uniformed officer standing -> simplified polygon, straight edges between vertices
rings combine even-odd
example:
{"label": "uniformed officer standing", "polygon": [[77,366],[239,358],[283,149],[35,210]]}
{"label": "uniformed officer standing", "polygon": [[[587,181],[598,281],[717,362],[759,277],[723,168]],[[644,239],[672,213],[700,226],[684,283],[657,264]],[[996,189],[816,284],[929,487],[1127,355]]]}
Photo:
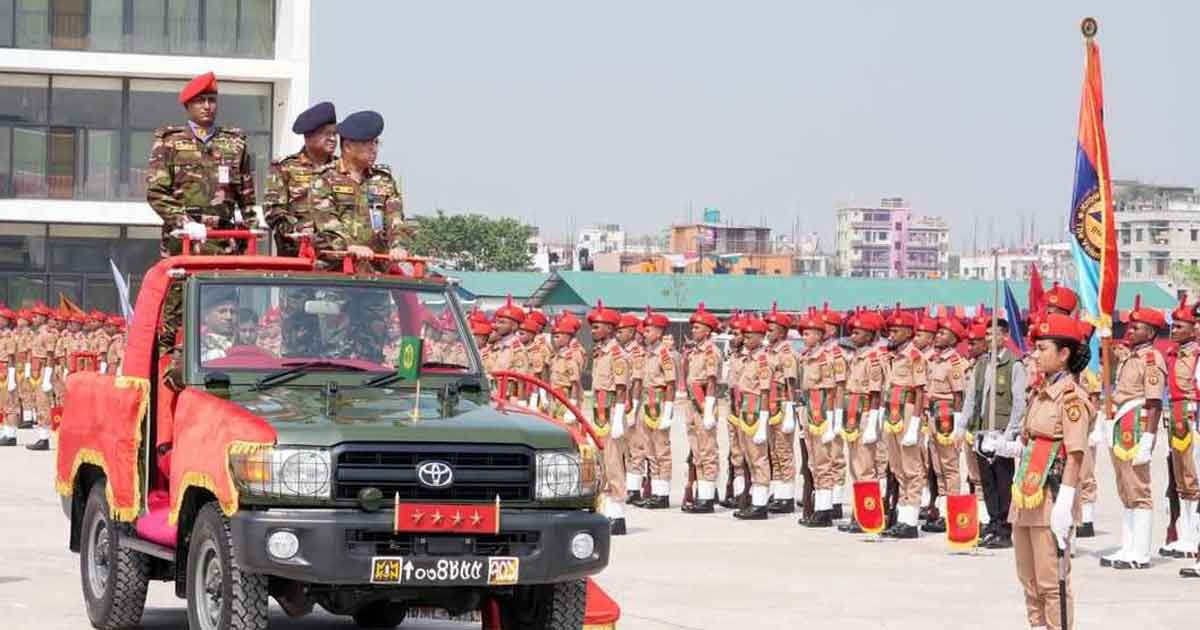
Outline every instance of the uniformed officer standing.
{"label": "uniformed officer standing", "polygon": [[899,485],[896,522],[883,532],[883,536],[906,539],[918,537],[917,525],[922,489],[926,486],[919,438],[927,379],[927,373],[924,355],[912,342],[917,320],[913,314],[898,309],[893,313],[889,323],[891,344],[894,349],[890,361],[883,439],[888,452],[888,464]]}
{"label": "uniformed officer standing", "polygon": [[1150,464],[1166,386],[1166,363],[1161,353],[1153,344],[1158,333],[1166,324],[1164,314],[1154,309],[1141,307],[1139,295],[1135,307],[1130,313],[1126,335],[1131,347],[1131,353],[1118,364],[1113,401],[1117,408],[1113,433],[1112,458],[1118,493],[1124,508],[1121,549],[1101,558],[1101,566],[1111,566],[1118,569],[1149,568],[1153,507]]}
{"label": "uniformed officer standing", "polygon": [[738,416],[730,416],[730,421],[737,427],[735,433],[741,445],[742,452],[750,469],[750,505],[743,507],[733,514],[738,520],[766,520],[768,516],[769,483],[771,479],[768,438],[770,417],[768,408],[772,376],[769,353],[764,341],[768,326],[761,318],[750,316],[743,321],[744,346],[746,354],[742,368],[739,373],[738,389],[741,397]]}
{"label": "uniformed officer standing", "polygon": [[13,334],[15,338],[16,346],[17,379],[18,383],[16,392],[20,418],[18,426],[23,429],[34,428],[35,421],[34,387],[32,383],[32,372],[31,353],[34,336],[33,324],[36,316],[28,309],[22,309],[17,314],[17,324]]}
{"label": "uniformed officer standing", "polygon": [[34,387],[34,401],[36,412],[36,424],[35,441],[25,447],[29,450],[42,451],[49,450],[53,377],[55,358],[54,350],[57,340],[54,324],[50,319],[51,310],[40,304],[35,307],[37,317],[34,322],[38,324],[31,346],[31,383]]}
{"label": "uniformed officer standing", "polygon": [[1179,306],[1171,313],[1170,338],[1177,346],[1169,350],[1166,355],[1168,393],[1170,401],[1169,463],[1180,505],[1179,517],[1176,524],[1177,539],[1158,550],[1161,556],[1177,558],[1195,558],[1198,544],[1197,529],[1200,525],[1196,514],[1200,493],[1194,457],[1194,443],[1195,408],[1197,397],[1196,371],[1200,350],[1200,344],[1196,340],[1194,311],[1186,304],[1186,293],[1181,299]]}
{"label": "uniformed officer standing", "polygon": [[[549,360],[549,382],[554,389],[560,392],[578,408],[582,408],[583,402],[581,379],[582,370],[571,344],[581,325],[578,319],[568,314],[562,314],[555,319],[552,330],[552,341],[555,349]],[[549,411],[554,416],[562,419],[569,424],[578,420],[569,409],[556,402]]]}
{"label": "uniformed officer standing", "polygon": [[481,360],[483,369],[485,373],[490,375],[495,369],[494,359],[495,355],[492,349],[490,339],[493,333],[493,327],[490,321],[481,312],[473,315],[469,319],[469,323],[472,334],[475,337]]}
{"label": "uniformed officer standing", "polygon": [[[750,503],[748,479],[753,471],[749,471],[737,427],[734,423],[727,422],[730,447],[728,459],[729,469],[727,473],[729,477],[728,491],[722,502],[722,506],[730,509],[747,507]],[[739,386],[746,355],[744,348],[744,325],[746,318],[736,312],[727,320],[726,325],[730,334],[728,356],[726,357],[728,406],[730,415],[738,417],[740,413],[740,403],[741,395]]]}
{"label": "uniformed officer standing", "polygon": [[[531,309],[525,316],[518,329],[518,334],[526,360],[526,373],[533,377],[543,380],[548,380],[548,367],[551,350],[545,343],[542,334],[547,321],[545,315],[540,311]],[[548,399],[545,392],[538,388],[531,387],[526,393],[529,407],[533,409],[545,409],[548,404]]]}
{"label": "uniformed officer standing", "polygon": [[798,374],[798,361],[787,336],[792,324],[791,317],[786,313],[780,312],[774,305],[765,318],[767,329],[767,356],[771,375],[767,406],[772,423],[768,427],[768,434],[771,470],[771,492],[774,498],[767,508],[770,513],[794,513],[796,476],[795,457],[795,429],[796,425],[794,401],[797,395],[796,382]]}
{"label": "uniformed officer standing", "polygon": [[122,368],[124,355],[124,351],[126,344],[125,322],[124,318],[117,316],[111,316],[108,320],[108,324],[111,329],[110,344],[105,356],[108,372],[119,376],[123,374]]}
{"label": "uniformed officer standing", "polygon": [[959,467],[959,449],[965,435],[966,420],[962,410],[965,386],[966,362],[956,350],[957,343],[966,334],[957,318],[943,317],[939,322],[934,342],[935,353],[929,365],[927,395],[932,464],[937,474],[939,495],[937,506],[939,518],[925,522],[922,531],[935,532],[946,532],[945,518],[947,497],[961,494],[961,479]]}
{"label": "uniformed officer standing", "polygon": [[335,105],[328,102],[321,102],[302,112],[294,121],[292,132],[304,136],[304,146],[300,151],[272,162],[264,188],[263,202],[264,218],[274,234],[277,254],[283,256],[295,256],[298,252],[298,243],[286,235],[296,232],[300,221],[300,212],[304,208],[312,181],[317,171],[335,159],[338,137]]}
{"label": "uniformed officer standing", "polygon": [[0,446],[15,446],[17,442],[18,415],[14,410],[14,403],[16,398],[17,372],[15,363],[16,347],[13,324],[17,315],[5,305],[0,304],[0,426]]}
{"label": "uniformed officer standing", "polygon": [[297,226],[299,232],[314,233],[313,244],[318,250],[341,250],[359,258],[369,258],[374,254],[389,254],[394,261],[408,256],[404,246],[409,236],[405,220],[400,187],[387,166],[376,162],[384,121],[381,115],[373,111],[359,111],[348,116],[336,126],[341,139],[341,156],[319,169],[310,186],[306,207]]}
{"label": "uniformed officer standing", "polygon": [[811,311],[798,323],[806,347],[799,357],[799,384],[806,397],[806,413],[809,438],[809,450],[814,481],[814,511],[811,518],[801,518],[799,524],[810,527],[831,527],[833,523],[833,488],[835,484],[833,453],[835,428],[833,395],[835,391],[834,369],[832,363],[832,356],[824,342],[825,323],[819,313]]}
{"label": "uniformed officer standing", "polygon": [[[924,477],[927,485],[922,489],[921,508],[918,519],[926,521],[935,521],[939,519],[940,515],[937,508],[937,498],[938,486],[937,475],[931,461],[932,447],[930,443],[930,434],[928,425],[923,423],[921,430],[921,463]],[[922,314],[918,317],[914,334],[913,345],[922,352],[926,367],[932,362],[936,352],[933,344],[933,340],[938,328],[937,320]],[[922,418],[926,415],[928,409],[921,409]]]}
{"label": "uniformed officer standing", "polygon": [[700,304],[690,318],[693,345],[685,355],[686,391],[677,394],[676,408],[684,404],[688,412],[688,432],[689,444],[698,473],[698,486],[695,502],[690,505],[685,503],[681,509],[686,513],[701,514],[714,512],[716,499],[716,483],[719,472],[719,458],[716,428],[716,411],[717,379],[721,371],[720,354],[710,335],[720,326],[717,318]]}
{"label": "uniformed officer standing", "polygon": [[645,347],[645,356],[642,375],[642,390],[641,421],[636,424],[635,431],[642,431],[651,482],[651,496],[643,499],[639,507],[647,509],[664,509],[668,507],[672,475],[672,457],[670,433],[674,414],[674,395],[676,388],[678,362],[676,354],[664,340],[664,334],[670,324],[667,316],[648,310],[642,322]]}
{"label": "uniformed officer standing", "polygon": [[[852,314],[847,323],[850,330],[850,341],[856,348],[850,356],[847,379],[847,403],[842,437],[848,448],[849,469],[854,481],[878,481],[877,468],[877,452],[881,417],[880,402],[884,379],[885,351],[873,346],[877,335],[884,325],[882,317],[871,311],[863,311]],[[856,519],[851,519],[847,525],[838,527],[843,532],[861,534],[862,530]]]}
{"label": "uniformed officer standing", "polygon": [[615,332],[617,341],[625,355],[630,369],[625,401],[627,413],[624,439],[626,450],[625,466],[626,474],[626,504],[639,505],[643,499],[641,490],[643,480],[648,472],[646,458],[647,449],[644,440],[644,432],[638,429],[644,373],[645,351],[637,337],[637,330],[641,323],[640,317],[632,313],[625,313],[620,315],[619,323]]}
{"label": "uniformed officer standing", "polygon": [[598,303],[587,315],[594,343],[591,368],[593,396],[592,425],[602,444],[605,475],[604,494],[605,498],[604,513],[610,519],[612,535],[624,535],[626,531],[625,513],[626,485],[624,458],[627,450],[624,437],[627,391],[630,374],[630,369],[626,355],[615,337],[615,329],[620,321],[620,314]]}
{"label": "uniformed officer standing", "polygon": [[842,436],[844,420],[845,388],[848,369],[848,358],[842,344],[842,326],[844,319],[842,313],[830,309],[827,302],[820,314],[825,327],[824,345],[833,373],[832,413],[834,424],[833,440],[831,446],[833,484],[832,495],[832,519],[843,519],[846,472],[845,444]]}
{"label": "uniformed officer standing", "polygon": [[[1073,596],[1069,574],[1060,574],[1059,550],[1066,548],[1078,508],[1076,489],[1088,434],[1091,411],[1087,393],[1073,377],[1087,365],[1089,356],[1077,320],[1057,313],[1048,315],[1033,331],[1035,360],[1046,377],[1032,398],[1023,425],[1022,436],[1024,445],[1018,453],[1020,463],[1009,519],[1012,525],[1018,577],[1024,591],[1028,622],[1031,628],[1061,629],[1064,607],[1069,628],[1074,626]],[[1059,579],[1066,581],[1066,602],[1060,600]]]}
{"label": "uniformed officer standing", "polygon": [[[510,371],[528,374],[528,360],[525,349],[517,332],[525,317],[525,312],[521,307],[513,303],[510,295],[505,305],[499,308],[495,313],[493,325],[498,337],[494,345],[493,371]],[[509,382],[509,391],[502,394],[511,402],[519,402],[522,394],[519,383],[514,380]]]}

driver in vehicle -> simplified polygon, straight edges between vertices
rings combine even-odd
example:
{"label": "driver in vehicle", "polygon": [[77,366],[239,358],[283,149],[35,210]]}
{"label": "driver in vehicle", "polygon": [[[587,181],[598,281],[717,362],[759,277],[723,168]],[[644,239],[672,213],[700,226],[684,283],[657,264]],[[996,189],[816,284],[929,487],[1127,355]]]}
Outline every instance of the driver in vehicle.
{"label": "driver in vehicle", "polygon": [[223,287],[213,287],[202,291],[202,312],[200,346],[202,362],[222,358],[234,344],[236,332],[237,296],[235,289]]}
{"label": "driver in vehicle", "polygon": [[384,348],[387,343],[390,304],[388,294],[378,290],[349,290],[343,307],[344,325],[331,336],[330,345],[334,350],[333,356],[343,359],[357,359],[383,364],[385,361]]}
{"label": "driver in vehicle", "polygon": [[246,308],[238,309],[238,317],[236,345],[243,346],[257,346],[259,334],[259,318],[253,309]]}

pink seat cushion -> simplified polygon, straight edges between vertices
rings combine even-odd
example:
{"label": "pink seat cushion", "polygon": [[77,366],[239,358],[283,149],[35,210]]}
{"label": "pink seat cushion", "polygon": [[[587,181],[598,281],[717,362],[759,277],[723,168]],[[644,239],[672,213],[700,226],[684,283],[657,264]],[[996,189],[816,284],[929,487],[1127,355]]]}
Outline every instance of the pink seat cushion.
{"label": "pink seat cushion", "polygon": [[167,492],[155,490],[148,495],[148,513],[138,518],[136,525],[136,529],[138,536],[146,540],[171,548],[175,548],[177,539],[177,527],[168,524],[168,516],[170,509],[170,501]]}

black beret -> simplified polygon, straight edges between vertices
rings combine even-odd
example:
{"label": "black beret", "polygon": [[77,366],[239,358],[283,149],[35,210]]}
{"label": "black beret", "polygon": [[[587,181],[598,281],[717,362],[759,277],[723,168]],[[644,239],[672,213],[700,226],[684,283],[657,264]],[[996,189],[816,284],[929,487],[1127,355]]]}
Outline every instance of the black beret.
{"label": "black beret", "polygon": [[367,110],[353,113],[346,117],[337,127],[339,135],[344,139],[356,141],[368,141],[377,138],[382,132],[384,125],[383,117],[378,112]]}
{"label": "black beret", "polygon": [[227,286],[217,286],[202,287],[202,309],[208,310],[222,303],[237,302],[238,298],[237,292],[235,288]]}
{"label": "black beret", "polygon": [[315,131],[325,124],[337,123],[335,106],[329,102],[321,102],[314,105],[297,116],[292,128],[293,133],[306,135]]}

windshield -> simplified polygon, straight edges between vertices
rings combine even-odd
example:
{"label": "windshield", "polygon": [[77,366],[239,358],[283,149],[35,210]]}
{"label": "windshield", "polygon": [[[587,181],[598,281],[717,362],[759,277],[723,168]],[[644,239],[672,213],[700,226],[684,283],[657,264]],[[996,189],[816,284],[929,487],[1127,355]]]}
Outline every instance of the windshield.
{"label": "windshield", "polygon": [[443,292],[381,286],[278,284],[231,284],[205,283],[200,286],[200,334],[194,337],[201,369],[236,369],[272,371],[319,361],[321,369],[345,369],[388,372],[402,365],[405,354],[411,358],[419,342],[422,370],[460,372],[472,369],[471,359],[452,306]]}

